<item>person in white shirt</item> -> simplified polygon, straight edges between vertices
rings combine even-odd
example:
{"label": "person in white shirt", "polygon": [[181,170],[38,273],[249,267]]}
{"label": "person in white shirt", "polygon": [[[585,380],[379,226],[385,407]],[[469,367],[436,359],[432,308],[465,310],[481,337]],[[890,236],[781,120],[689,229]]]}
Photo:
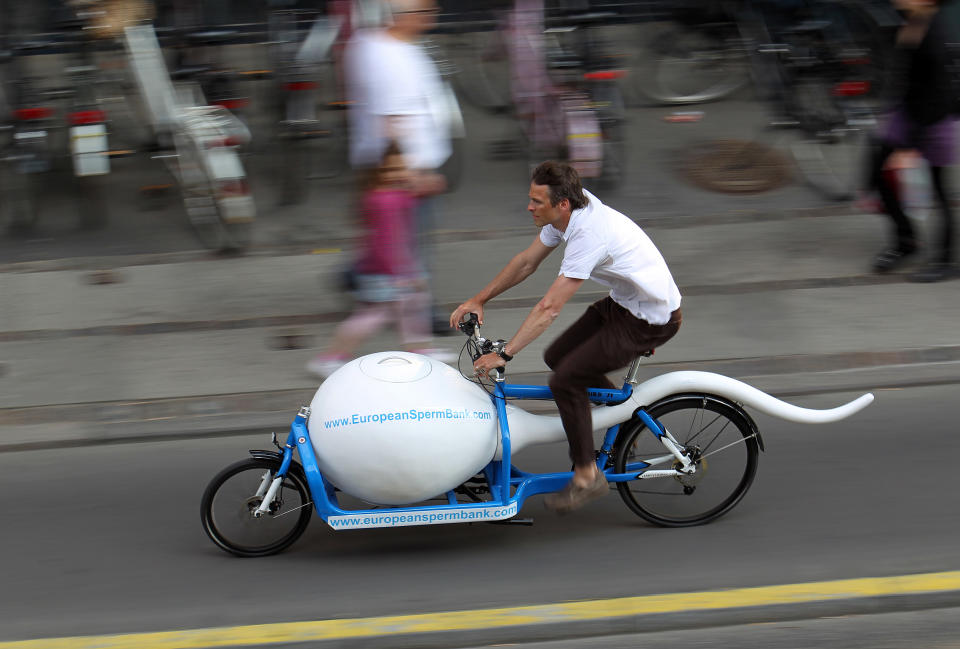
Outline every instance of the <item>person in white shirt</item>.
{"label": "person in white shirt", "polygon": [[527,317],[516,334],[504,346],[502,355],[491,353],[480,357],[473,366],[479,377],[502,366],[550,327],[564,306],[588,278],[610,288],[609,295],[591,305],[584,314],[547,348],[544,361],[553,371],[549,381],[569,443],[575,471],[569,484],[560,492],[546,497],[547,507],[562,513],[575,509],[607,492],[609,484],[596,466],[588,387],[613,387],[605,374],[624,366],[638,356],[665,343],[678,332],[681,322],[681,295],[660,252],[639,226],[582,188],[577,171],[567,164],[549,161],[537,166],[532,175],[527,208],[540,232],[528,248],[515,256],[484,289],[455,309],[449,319],[453,328],[469,313],[476,313],[482,325],[484,303],[526,279],[562,241],[566,244],[558,277]]}
{"label": "person in white shirt", "polygon": [[351,38],[345,53],[348,98],[350,102],[350,160],[354,167],[368,168],[379,163],[388,142],[398,141],[409,166],[422,172],[430,172],[440,167],[451,154],[448,119],[439,102],[443,94],[440,76],[433,61],[418,43],[421,36],[433,26],[437,9],[433,0],[392,0],[393,16],[391,25],[384,28],[367,28],[358,30]]}
{"label": "person in white shirt", "polygon": [[[345,50],[346,89],[350,107],[350,160],[355,169],[366,170],[379,164],[388,143],[395,140],[399,145],[412,175],[413,191],[421,197],[417,209],[417,226],[421,258],[429,273],[432,253],[426,241],[434,228],[437,209],[437,195],[446,190],[446,180],[437,172],[452,153],[450,117],[445,105],[442,83],[434,62],[419,44],[421,37],[434,26],[438,9],[435,0],[388,0],[387,5],[391,13],[390,24],[385,27],[359,29],[351,38]],[[441,320],[441,332],[445,332],[445,322]]]}

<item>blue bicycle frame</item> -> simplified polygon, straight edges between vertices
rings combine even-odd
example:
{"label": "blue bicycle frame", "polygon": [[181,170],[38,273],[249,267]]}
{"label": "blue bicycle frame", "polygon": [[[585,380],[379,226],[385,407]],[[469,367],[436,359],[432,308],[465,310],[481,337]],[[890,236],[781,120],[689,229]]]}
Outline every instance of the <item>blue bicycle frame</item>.
{"label": "blue bicycle frame", "polygon": [[[299,454],[317,513],[334,529],[348,529],[505,520],[514,517],[529,496],[557,491],[563,488],[572,477],[572,471],[538,474],[524,472],[512,466],[509,423],[506,408],[506,399],[553,399],[549,386],[533,385],[507,385],[501,377],[495,381],[492,397],[498,414],[502,453],[500,459],[493,460],[483,469],[490,491],[490,500],[482,502],[459,502],[455,490],[447,491],[447,504],[407,506],[344,510],[340,508],[334,486],[325,479],[319,469],[307,425],[310,414],[309,408],[302,408],[293,422],[283,453],[283,461],[274,481],[278,484],[289,468],[295,448]],[[611,483],[636,480],[650,465],[645,462],[629,464],[627,473],[614,473],[610,462],[612,449],[620,428],[619,423],[607,430],[597,456],[597,465]],[[634,387],[628,378],[621,389],[590,388],[588,392],[591,401],[604,404],[623,402],[631,396]],[[663,428],[641,408],[633,413],[655,436],[662,439],[666,434]]]}

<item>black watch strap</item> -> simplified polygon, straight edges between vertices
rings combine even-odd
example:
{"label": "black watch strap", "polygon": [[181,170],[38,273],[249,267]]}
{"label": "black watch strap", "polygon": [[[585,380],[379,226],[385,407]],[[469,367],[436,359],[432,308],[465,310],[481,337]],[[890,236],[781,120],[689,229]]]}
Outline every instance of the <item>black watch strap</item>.
{"label": "black watch strap", "polygon": [[502,358],[506,361],[510,362],[513,358],[513,356],[505,352],[506,351],[502,348],[496,353]]}

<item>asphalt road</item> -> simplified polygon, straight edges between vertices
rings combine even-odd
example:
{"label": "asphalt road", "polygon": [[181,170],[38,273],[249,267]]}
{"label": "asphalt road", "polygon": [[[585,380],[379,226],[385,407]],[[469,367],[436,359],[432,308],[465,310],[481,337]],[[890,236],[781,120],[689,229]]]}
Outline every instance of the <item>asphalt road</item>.
{"label": "asphalt road", "polygon": [[[205,538],[199,524],[199,499],[204,486],[218,469],[244,456],[246,448],[266,448],[269,435],[6,453],[0,455],[0,492],[5,496],[0,548],[4,586],[0,595],[0,641],[22,639],[430,612],[940,571],[956,569],[960,475],[950,468],[960,449],[953,409],[956,385],[881,391],[875,404],[846,422],[810,427],[757,417],[767,447],[753,489],[733,512],[710,525],[686,529],[655,529],[633,516],[614,493],[581,513],[561,518],[543,511],[541,498],[530,499],[522,513],[535,519],[533,527],[486,524],[404,528],[336,533],[315,517],[306,534],[288,552],[269,558],[243,561],[224,554]],[[545,470],[565,465],[563,447],[533,448],[516,458],[520,468]],[[851,394],[831,394],[794,400],[804,406],[827,407],[849,400]]]}
{"label": "asphalt road", "polygon": [[[960,610],[953,608],[883,614],[828,617],[807,620],[794,620],[781,622],[659,632],[640,635],[626,635],[592,638],[588,641],[591,649],[634,649],[638,647],[674,646],[689,649],[807,649],[814,647],[834,649],[912,649],[922,646],[928,649],[957,649],[960,645],[957,618]],[[521,649],[582,649],[586,643],[582,638],[563,641],[523,644]]]}

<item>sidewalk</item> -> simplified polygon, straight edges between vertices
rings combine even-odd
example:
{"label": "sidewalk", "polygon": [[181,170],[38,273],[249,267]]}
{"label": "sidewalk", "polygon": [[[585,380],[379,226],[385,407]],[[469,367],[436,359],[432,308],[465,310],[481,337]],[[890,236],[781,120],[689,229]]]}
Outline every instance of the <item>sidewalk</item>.
{"label": "sidewalk", "polygon": [[[175,196],[155,209],[145,210],[135,188],[158,180],[149,160],[136,160],[112,173],[111,225],[103,232],[76,233],[70,195],[51,190],[40,238],[26,241],[0,239],[0,449],[168,436],[285,429],[301,404],[308,403],[319,382],[302,369],[350,310],[350,301],[337,287],[337,275],[350,259],[355,224],[348,210],[349,178],[313,183],[310,200],[299,206],[277,208],[268,155],[257,154],[245,160],[259,208],[254,247],[243,257],[223,258],[198,250]],[[662,250],[684,295],[684,324],[679,335],[644,365],[647,377],[677,368],[708,369],[747,380],[780,395],[960,380],[960,343],[950,325],[960,316],[955,284],[915,285],[869,273],[870,258],[884,244],[885,220],[828,203],[797,181],[758,195],[708,193],[684,179],[683,158],[702,143],[724,138],[750,139],[763,127],[763,108],[746,96],[702,106],[703,121],[681,125],[664,122],[672,108],[634,106],[627,114],[630,179],[616,191],[598,192],[601,199],[637,220]],[[527,173],[524,160],[490,160],[485,153],[489,142],[513,132],[509,117],[490,115],[463,104],[468,133],[462,185],[443,198],[434,277],[436,298],[449,310],[473,294],[537,234],[526,211]],[[532,278],[488,305],[486,336],[509,338],[552,281],[562,255],[555,253]],[[510,363],[513,380],[545,381],[542,350],[589,302],[604,295],[599,285],[587,283],[550,331]],[[394,334],[385,334],[364,351],[396,347]],[[438,345],[457,351],[464,339],[458,335],[438,339]]]}
{"label": "sidewalk", "polygon": [[[115,283],[92,283],[89,269],[0,273],[0,291],[14,307],[0,312],[0,448],[86,443],[115,439],[286,428],[298,408],[309,401],[318,383],[302,366],[325,342],[351,305],[335,286],[337,273],[350,256],[345,250],[285,256],[263,256],[118,266],[111,271]],[[721,224],[646,228],[671,265],[684,296],[684,325],[679,335],[644,365],[647,377],[674,369],[706,369],[746,379],[760,388],[782,394],[880,387],[911,382],[960,382],[960,347],[950,323],[960,319],[960,303],[944,296],[955,294],[957,284],[916,285],[863,272],[871,253],[882,244],[875,215],[839,214]],[[531,231],[478,240],[466,233],[450,234],[440,250],[436,286],[437,298],[450,309],[474,292],[535,235]],[[487,335],[509,338],[554,277],[561,256],[555,253],[531,279],[487,305]],[[510,363],[513,380],[545,380],[542,350],[557,333],[580,314],[586,303],[602,296],[599,286],[585,286],[551,330]],[[392,332],[366,347],[368,352],[396,346]],[[438,345],[458,351],[462,336],[437,338]]]}

